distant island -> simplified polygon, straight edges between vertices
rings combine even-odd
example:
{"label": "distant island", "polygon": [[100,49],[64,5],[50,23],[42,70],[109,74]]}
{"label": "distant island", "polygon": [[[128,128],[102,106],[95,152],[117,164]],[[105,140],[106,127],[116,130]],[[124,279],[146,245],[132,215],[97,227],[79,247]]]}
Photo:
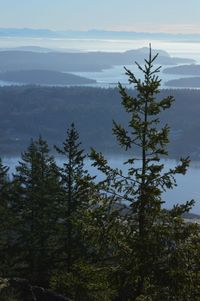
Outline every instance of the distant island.
{"label": "distant island", "polygon": [[166,82],[165,81],[165,86],[171,87],[188,88],[200,88],[200,77],[188,77],[186,78],[182,78],[178,79],[170,80]]}
{"label": "distant island", "polygon": [[[144,55],[149,52],[147,47],[123,52],[54,52],[42,52],[40,47],[40,52],[38,52],[38,48],[34,51],[10,50],[4,51],[0,51],[0,71],[5,72],[5,71],[34,70],[32,69],[41,70],[53,70],[63,72],[81,72],[85,71],[88,72],[101,71],[104,69],[108,69],[114,66],[123,65],[129,65],[136,61],[139,63],[143,64],[144,60]],[[165,65],[190,64],[196,62],[192,59],[188,59],[171,57],[167,52],[160,50],[153,50],[153,53],[159,53],[158,60],[157,59],[158,64]]]}
{"label": "distant island", "polygon": [[166,68],[163,71],[163,73],[167,74],[184,75],[196,75],[200,76],[200,65],[198,64],[191,64],[187,65],[183,65],[177,66]]}
{"label": "distant island", "polygon": [[0,73],[0,80],[10,82],[26,84],[47,85],[60,85],[89,84],[96,83],[96,80],[90,79],[72,74],[55,71],[49,70],[22,70],[20,71],[9,71]]}

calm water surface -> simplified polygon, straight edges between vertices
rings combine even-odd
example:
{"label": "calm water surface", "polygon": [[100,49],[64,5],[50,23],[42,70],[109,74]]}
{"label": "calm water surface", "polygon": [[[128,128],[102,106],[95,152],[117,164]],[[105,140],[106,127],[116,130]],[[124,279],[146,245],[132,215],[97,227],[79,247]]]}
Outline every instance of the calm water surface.
{"label": "calm water surface", "polygon": [[[191,163],[190,167],[186,175],[180,175],[176,176],[177,184],[178,186],[172,190],[168,190],[167,192],[163,194],[163,198],[166,202],[165,207],[169,208],[178,203],[183,203],[188,200],[194,199],[196,202],[195,206],[192,210],[193,213],[200,214],[200,162],[196,161]],[[125,173],[127,168],[122,163],[128,158],[119,155],[115,155],[115,156],[107,158],[109,162],[112,167],[120,167]],[[3,158],[3,164],[10,167],[10,174],[15,173],[15,167],[20,159],[19,157],[13,157],[11,158]],[[98,175],[98,179],[102,179],[103,175],[98,172],[95,168],[91,166],[91,162],[88,160],[86,163],[86,167],[91,175]],[[166,170],[174,167],[178,162],[174,160],[164,160]],[[65,162],[61,159],[57,159],[58,165],[61,165]]]}

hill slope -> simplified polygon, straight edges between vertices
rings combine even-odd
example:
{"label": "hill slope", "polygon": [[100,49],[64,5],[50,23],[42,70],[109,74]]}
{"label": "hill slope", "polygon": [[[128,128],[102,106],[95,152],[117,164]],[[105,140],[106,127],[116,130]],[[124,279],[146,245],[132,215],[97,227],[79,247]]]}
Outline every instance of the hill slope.
{"label": "hill slope", "polygon": [[91,79],[89,79],[79,76],[67,73],[49,70],[22,70],[20,71],[9,71],[0,73],[0,80],[11,82],[15,82],[19,83],[30,84],[52,85],[61,85],[80,84],[87,84],[96,83],[96,81]]}

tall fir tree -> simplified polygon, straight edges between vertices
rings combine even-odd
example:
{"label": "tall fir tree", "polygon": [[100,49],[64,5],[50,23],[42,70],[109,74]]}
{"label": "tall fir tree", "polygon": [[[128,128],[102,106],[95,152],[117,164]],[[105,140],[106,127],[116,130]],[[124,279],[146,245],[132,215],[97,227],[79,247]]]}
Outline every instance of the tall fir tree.
{"label": "tall fir tree", "polygon": [[[192,290],[187,288],[194,288],[195,279],[194,275],[189,279],[186,291],[187,299],[184,299],[182,294],[178,287],[183,282],[183,278],[174,278],[171,284],[169,278],[169,273],[175,273],[176,267],[170,264],[168,259],[179,252],[184,243],[191,240],[194,233],[197,239],[199,231],[197,226],[185,224],[181,216],[184,212],[189,211],[194,201],[189,201],[185,205],[177,206],[171,211],[166,211],[161,207],[165,203],[161,194],[168,189],[173,189],[176,184],[176,174],[185,174],[189,164],[189,158],[181,159],[178,165],[166,171],[163,157],[168,155],[166,147],[169,141],[169,125],[162,127],[160,123],[159,114],[169,108],[175,99],[171,96],[159,100],[160,79],[157,74],[161,69],[153,66],[158,54],[153,55],[150,46],[149,57],[145,60],[144,67],[136,63],[144,78],[139,79],[129,70],[125,68],[130,84],[134,86],[136,93],[136,97],[119,83],[119,89],[122,99],[122,105],[130,117],[127,127],[113,121],[113,133],[116,137],[119,144],[127,153],[127,159],[124,163],[128,172],[124,172],[118,168],[112,168],[102,154],[92,150],[91,157],[94,161],[93,165],[105,174],[105,179],[100,183],[102,192],[112,197],[116,207],[120,204],[128,204],[127,213],[120,216],[121,234],[111,233],[115,240],[116,247],[113,251],[114,262],[113,271],[113,277],[116,287],[116,300],[174,300],[189,300]],[[185,264],[179,272],[183,275],[187,275],[187,267]],[[168,292],[173,288],[172,295]]]}
{"label": "tall fir tree", "polygon": [[65,259],[65,266],[68,272],[70,272],[76,259],[80,257],[84,254],[84,244],[81,244],[81,239],[79,235],[81,231],[78,227],[78,223],[80,223],[82,213],[90,207],[90,197],[92,182],[92,178],[89,174],[84,165],[86,157],[79,141],[79,135],[73,123],[67,131],[67,136],[62,148],[55,146],[58,154],[63,156],[64,163],[60,170],[61,185],[62,187],[61,215],[63,236],[60,242],[61,246],[63,240],[63,249],[61,253]]}
{"label": "tall fir tree", "polygon": [[94,289],[96,285],[100,292],[102,288],[97,281],[101,278],[96,271],[92,264],[91,251],[93,247],[87,231],[90,226],[88,222],[88,217],[93,208],[96,201],[98,189],[94,183],[94,177],[91,177],[85,166],[87,158],[79,140],[79,135],[73,123],[67,131],[67,136],[62,147],[55,147],[62,159],[62,166],[60,167],[61,189],[62,189],[61,196],[60,216],[58,242],[59,247],[58,258],[58,266],[52,278],[52,287],[57,289],[61,292],[65,293],[74,300],[89,300],[92,294],[95,294]]}

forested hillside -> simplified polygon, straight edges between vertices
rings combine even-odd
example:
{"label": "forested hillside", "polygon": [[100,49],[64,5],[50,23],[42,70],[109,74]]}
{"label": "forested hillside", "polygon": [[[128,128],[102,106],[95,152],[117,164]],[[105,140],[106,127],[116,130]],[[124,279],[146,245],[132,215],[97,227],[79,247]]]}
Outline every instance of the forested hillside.
{"label": "forested hillside", "polygon": [[[120,98],[118,89],[104,89],[84,87],[73,87],[69,88],[24,86],[25,87],[4,87],[0,88],[0,151],[2,155],[7,154],[19,154],[28,144],[31,137],[36,138],[40,134],[47,139],[51,146],[63,140],[65,129],[74,121],[81,135],[84,147],[88,150],[92,145],[107,152],[119,152],[115,140],[112,136],[112,119],[117,117],[120,122],[125,123],[127,117],[126,113],[122,111]],[[170,148],[170,156],[176,156],[180,154],[187,154],[194,158],[198,159],[198,152],[200,145],[200,141],[198,135],[200,128],[199,112],[200,110],[200,91],[196,90],[161,90],[161,98],[169,94],[175,96],[175,102],[170,112],[163,112],[162,121],[169,123],[171,128]],[[130,90],[130,94],[134,94],[134,90]]]}
{"label": "forested hillside", "polygon": [[22,71],[13,71],[1,72],[0,75],[0,80],[10,82],[26,84],[47,85],[62,85],[74,85],[89,84],[96,83],[96,81],[94,80],[72,74],[55,71],[49,70],[24,70]]}

